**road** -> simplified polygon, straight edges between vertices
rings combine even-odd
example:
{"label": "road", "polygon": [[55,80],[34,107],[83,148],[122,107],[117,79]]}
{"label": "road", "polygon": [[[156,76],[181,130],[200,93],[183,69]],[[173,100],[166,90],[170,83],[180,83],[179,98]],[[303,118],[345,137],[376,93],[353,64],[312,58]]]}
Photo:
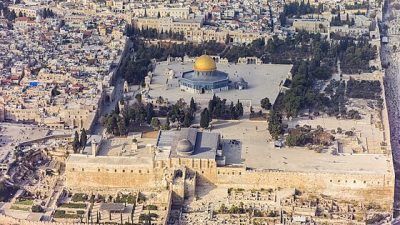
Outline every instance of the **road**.
{"label": "road", "polygon": [[[386,45],[382,45],[381,52],[381,59],[383,65],[390,65],[385,71],[385,85],[386,99],[389,117],[391,139],[391,143],[394,166],[395,173],[396,179],[395,185],[394,204],[394,218],[398,217],[400,213],[400,141],[400,125],[399,121],[400,115],[400,106],[399,102],[400,98],[400,77],[398,76],[400,73],[400,69],[399,65],[400,61],[400,52],[393,51],[393,44],[399,46],[400,42],[400,37],[389,37],[390,44]],[[390,8],[389,7],[385,10],[383,18],[385,24],[389,26],[393,25],[389,20],[388,22]],[[381,33],[386,34],[385,31]],[[398,224],[396,221],[394,224]]]}
{"label": "road", "polygon": [[[115,82],[114,89],[115,87],[115,96],[114,101],[104,103],[104,104],[101,109],[100,118],[96,122],[91,133],[92,134],[102,135],[103,133],[104,128],[100,122],[101,117],[112,112],[115,108],[117,103],[122,99],[123,95],[123,89],[124,79],[120,76]],[[124,61],[126,57],[133,53],[134,49],[132,48],[133,44],[129,39],[128,41],[125,54],[124,55],[125,58],[122,60]],[[117,70],[117,69],[118,68],[114,69]]]}
{"label": "road", "polygon": [[104,129],[101,123],[100,122],[101,117],[112,112],[115,108],[118,102],[122,99],[123,95],[123,85],[124,81],[123,78],[118,78],[118,79],[115,84],[114,89],[115,87],[115,96],[114,101],[104,103],[104,105],[102,106],[99,120],[96,121],[96,123],[93,128],[92,134],[102,135]]}

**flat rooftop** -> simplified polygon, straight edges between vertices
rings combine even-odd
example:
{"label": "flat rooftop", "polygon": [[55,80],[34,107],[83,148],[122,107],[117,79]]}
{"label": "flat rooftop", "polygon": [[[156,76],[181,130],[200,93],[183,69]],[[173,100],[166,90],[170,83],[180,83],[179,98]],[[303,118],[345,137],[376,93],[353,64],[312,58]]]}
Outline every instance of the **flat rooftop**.
{"label": "flat rooftop", "polygon": [[[391,166],[391,159],[385,155],[381,154],[354,154],[332,155],[329,151],[325,153],[316,153],[315,151],[300,147],[292,148],[275,148],[272,140],[267,131],[267,122],[261,121],[242,120],[233,122],[229,121],[215,121],[213,124],[213,132],[219,132],[225,140],[224,149],[224,154],[227,158],[227,163],[237,164],[242,163],[247,167],[255,169],[266,169],[288,171],[311,172],[357,173],[386,174],[392,171]],[[236,140],[240,141],[238,146],[229,144],[229,140]]]}
{"label": "flat rooftop", "polygon": [[[219,135],[218,133],[199,131],[193,128],[182,128],[181,130],[175,131],[160,131],[159,136],[157,142],[157,147],[163,151],[157,153],[156,159],[165,159],[166,157],[175,158],[186,158],[209,159],[215,159],[216,151],[218,147]],[[194,150],[191,155],[187,156],[178,155],[177,149],[177,145],[179,141],[184,139],[189,140],[193,145]]]}
{"label": "flat rooftop", "polygon": [[[273,104],[280,90],[280,86],[288,76],[293,65],[273,64],[263,64],[259,65],[251,64],[217,64],[217,70],[228,74],[229,79],[233,82],[239,81],[242,77],[248,84],[248,89],[242,90],[233,89],[226,91],[216,93],[216,95],[224,99],[235,102],[239,99],[251,101],[252,105],[259,105],[261,100],[267,96]],[[178,82],[178,78],[182,76],[182,73],[193,70],[194,63],[188,62],[183,63],[175,62],[168,64],[166,62],[162,62],[156,65],[149,95],[154,98],[161,96],[173,102],[181,98],[182,98],[188,103],[192,97],[198,101],[207,101],[212,98],[213,94],[194,94],[181,91]],[[169,69],[175,71],[175,79],[170,80],[168,74]]]}
{"label": "flat rooftop", "polygon": [[94,157],[90,155],[76,154],[72,154],[66,159],[66,164],[84,164],[86,168],[87,167],[105,167],[109,166],[111,167],[120,166],[139,167],[141,168],[146,167],[151,168],[152,166],[152,162],[151,157],[140,157],[118,156],[98,156]]}

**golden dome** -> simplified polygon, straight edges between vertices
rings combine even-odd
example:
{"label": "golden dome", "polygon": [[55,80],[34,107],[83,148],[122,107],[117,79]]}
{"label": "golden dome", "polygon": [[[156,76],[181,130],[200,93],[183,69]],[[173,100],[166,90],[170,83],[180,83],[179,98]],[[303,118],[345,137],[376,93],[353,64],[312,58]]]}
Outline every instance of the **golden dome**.
{"label": "golden dome", "polygon": [[206,55],[201,55],[203,56],[198,57],[195,62],[194,66],[194,70],[197,71],[202,72],[206,72],[215,71],[216,69],[216,65],[214,61],[210,56]]}

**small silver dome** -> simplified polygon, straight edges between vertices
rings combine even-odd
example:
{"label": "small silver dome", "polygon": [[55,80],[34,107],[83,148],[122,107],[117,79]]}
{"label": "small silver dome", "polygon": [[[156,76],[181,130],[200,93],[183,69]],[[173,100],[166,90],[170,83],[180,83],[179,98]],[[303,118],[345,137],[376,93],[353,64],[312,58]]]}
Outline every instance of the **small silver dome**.
{"label": "small silver dome", "polygon": [[181,155],[191,155],[191,154],[193,151],[193,147],[192,143],[188,140],[187,139],[183,139],[179,141],[177,145],[177,153]]}

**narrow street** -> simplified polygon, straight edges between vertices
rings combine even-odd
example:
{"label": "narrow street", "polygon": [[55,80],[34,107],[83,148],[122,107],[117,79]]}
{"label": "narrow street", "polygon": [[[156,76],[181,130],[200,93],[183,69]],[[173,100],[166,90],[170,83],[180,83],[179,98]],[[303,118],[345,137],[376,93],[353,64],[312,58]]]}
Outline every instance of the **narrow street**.
{"label": "narrow street", "polygon": [[115,83],[115,97],[114,101],[109,102],[105,102],[103,106],[101,111],[99,120],[97,120],[92,132],[92,134],[94,134],[101,135],[103,131],[103,127],[101,123],[100,124],[101,117],[112,112],[115,108],[118,102],[122,99],[123,95],[123,89],[124,79],[122,78],[118,78],[118,79]]}
{"label": "narrow street", "polygon": [[[102,135],[104,129],[100,121],[103,116],[112,112],[115,108],[118,102],[122,99],[123,95],[123,91],[124,79],[123,77],[119,77],[115,82],[115,87],[114,85],[115,91],[115,96],[114,101],[109,102],[105,102],[101,110],[100,116],[95,125],[91,133],[93,134]],[[131,54],[132,54],[134,50],[132,46],[133,46],[133,44],[129,39],[126,47],[126,51],[124,56],[123,61]],[[115,68],[116,72],[118,68]]]}

